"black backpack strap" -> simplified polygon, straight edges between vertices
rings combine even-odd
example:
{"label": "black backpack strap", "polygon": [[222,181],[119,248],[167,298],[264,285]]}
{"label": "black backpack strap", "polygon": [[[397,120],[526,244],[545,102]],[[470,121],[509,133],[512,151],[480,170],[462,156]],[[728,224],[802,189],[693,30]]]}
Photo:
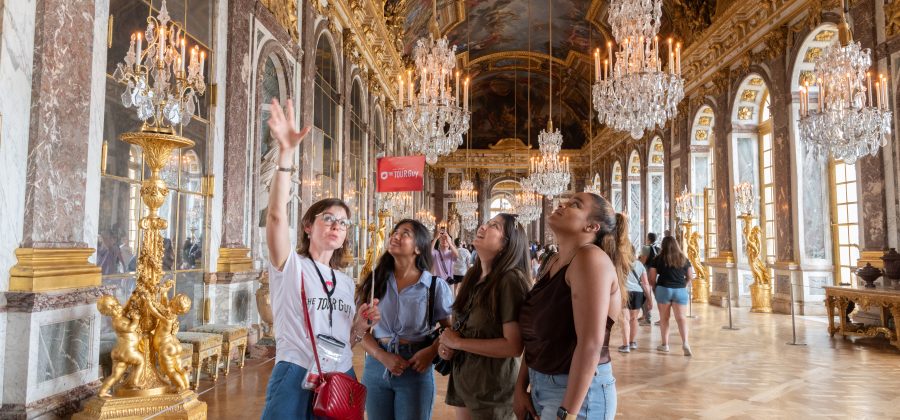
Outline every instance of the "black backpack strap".
{"label": "black backpack strap", "polygon": [[431,280],[431,284],[429,287],[427,306],[427,311],[426,315],[428,328],[432,328],[435,324],[434,319],[435,293],[436,285],[436,281],[438,277],[433,275]]}

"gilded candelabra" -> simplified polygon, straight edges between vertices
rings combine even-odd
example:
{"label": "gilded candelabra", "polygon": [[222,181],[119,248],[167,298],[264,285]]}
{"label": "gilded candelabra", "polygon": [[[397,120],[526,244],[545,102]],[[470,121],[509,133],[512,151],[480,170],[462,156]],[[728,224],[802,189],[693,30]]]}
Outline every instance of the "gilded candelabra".
{"label": "gilded candelabra", "polygon": [[386,235],[386,221],[391,215],[391,211],[383,208],[378,210],[378,225],[376,229],[376,223],[370,223],[367,228],[372,238],[372,242],[366,253],[365,262],[360,274],[360,279],[365,279],[375,269],[375,263],[383,248]]}
{"label": "gilded candelabra", "polygon": [[752,303],[751,312],[764,313],[772,313],[772,294],[771,277],[768,270],[763,262],[760,258],[761,242],[761,232],[759,226],[752,226],[752,214],[745,213],[738,216],[743,222],[743,234],[746,244],[746,253],[754,279],[754,283],[750,286]]}
{"label": "gilded candelabra", "polygon": [[[175,285],[171,279],[162,284],[163,272],[164,241],[161,231],[168,227],[168,222],[157,214],[170,190],[159,174],[169,161],[173,150],[194,146],[194,141],[176,134],[175,126],[186,125],[196,112],[197,94],[202,95],[205,89],[203,71],[205,55],[198,47],[188,50],[186,46],[186,33],[183,26],[171,21],[163,0],[157,17],[148,17],[146,32],[134,34],[123,64],[119,64],[115,73],[116,80],[126,85],[123,104],[127,108],[134,107],[143,124],[140,131],[121,134],[120,140],[143,148],[144,161],[151,175],[142,182],[140,192],[148,212],[139,222],[143,234],[142,247],[136,266],[136,287],[123,307],[114,296],[105,295],[98,300],[97,307],[101,314],[110,317],[118,339],[111,354],[112,374],[103,380],[97,396],[86,403],[83,411],[75,415],[73,419],[83,419],[161,416],[167,418],[206,419],[206,406],[189,387],[188,372],[181,364],[182,348],[176,335],[180,327],[178,317],[188,312],[191,306],[191,299],[183,294],[168,295]],[[148,48],[143,48],[144,38]]]}

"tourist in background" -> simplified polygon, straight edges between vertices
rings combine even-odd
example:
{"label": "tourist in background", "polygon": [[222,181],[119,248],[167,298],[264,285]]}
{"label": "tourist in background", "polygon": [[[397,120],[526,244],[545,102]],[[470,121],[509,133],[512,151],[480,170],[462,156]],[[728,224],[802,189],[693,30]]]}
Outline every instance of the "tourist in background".
{"label": "tourist in background", "polygon": [[624,279],[634,259],[628,233],[628,224],[624,215],[616,213],[606,199],[591,193],[578,193],[548,216],[548,223],[559,243],[559,254],[542,267],[542,275],[527,296],[519,317],[525,351],[516,386],[514,407],[517,417],[524,418],[527,413],[545,419],[612,419],[616,412],[616,394],[608,347],[611,328],[621,313],[624,303]]}
{"label": "tourist in background", "polygon": [[[641,263],[643,263],[645,270],[649,270],[651,265],[659,253],[659,246],[657,243],[657,234],[653,232],[648,232],[645,245],[641,248],[641,253],[639,258]],[[652,322],[651,309],[652,311],[652,294],[647,294],[645,297],[644,304],[642,308],[643,314],[638,323],[643,326],[650,326]]]}
{"label": "tourist in background", "polygon": [[363,345],[367,353],[362,383],[367,387],[366,409],[369,419],[419,420],[431,418],[435,394],[435,386],[432,363],[437,353],[438,341],[429,336],[437,322],[444,326],[449,326],[453,294],[445,280],[429,272],[432,260],[428,229],[418,221],[405,218],[395,225],[389,237],[386,251],[380,258],[374,272],[358,285],[356,295],[358,304],[367,300],[372,294],[378,299],[381,317],[371,333],[364,334]]}
{"label": "tourist in background", "polygon": [[652,303],[648,303],[651,299],[650,289],[645,268],[641,261],[634,260],[626,278],[625,286],[627,293],[627,310],[622,311],[623,345],[617,350],[626,354],[632,350],[637,349],[638,345],[636,339],[638,328],[638,318],[643,307],[646,314],[652,309]]}
{"label": "tourist in background", "polygon": [[431,272],[445,280],[450,284],[454,283],[453,270],[455,262],[459,254],[459,252],[445,227],[440,227],[437,234],[432,242],[432,263]]}
{"label": "tourist in background", "polygon": [[[351,224],[349,207],[341,200],[333,198],[321,200],[311,205],[301,219],[298,243],[296,253],[290,243],[288,207],[292,168],[297,146],[309,132],[309,126],[298,132],[293,125],[293,105],[289,102],[284,112],[277,100],[273,100],[268,125],[279,146],[278,169],[273,178],[269,197],[266,230],[266,241],[269,252],[269,279],[276,343],[276,363],[269,378],[262,419],[312,419],[313,392],[301,386],[309,369],[316,366],[307,322],[312,325],[312,335],[324,336],[343,345],[341,354],[332,361],[332,370],[355,376],[352,366],[352,347],[360,341],[371,320],[377,322],[380,318],[377,308],[370,309],[366,303],[357,306],[354,302],[353,280],[338,270],[344,266],[345,252],[350,252],[347,231]],[[301,302],[301,283],[307,297],[307,302]],[[330,305],[316,304],[322,301],[329,301]],[[307,303],[307,312],[302,308]]]}
{"label": "tourist in background", "polygon": [[472,263],[470,251],[464,246],[462,246],[460,238],[454,238],[454,244],[459,256],[454,261],[452,283],[449,281],[447,282],[452,284],[455,292],[456,292],[458,283],[461,283],[465,275]]}
{"label": "tourist in background", "polygon": [[519,310],[531,283],[527,236],[524,229],[511,214],[500,213],[478,229],[473,243],[478,251],[479,258],[465,276],[453,307],[457,328],[445,330],[440,339],[439,357],[453,361],[446,399],[447,404],[456,407],[456,419],[514,419],[512,407],[513,393],[519,366],[516,358],[522,353],[522,342],[518,324]]}
{"label": "tourist in background", "polygon": [[689,302],[689,295],[687,290],[691,285],[691,266],[687,256],[683,253],[674,237],[667,236],[663,239],[660,253],[654,260],[649,272],[649,278],[650,284],[654,291],[660,315],[661,344],[656,349],[662,352],[669,352],[668,339],[669,324],[671,312],[674,312],[675,319],[682,341],[684,356],[691,356],[692,352],[688,340],[688,326],[686,318],[686,313]]}

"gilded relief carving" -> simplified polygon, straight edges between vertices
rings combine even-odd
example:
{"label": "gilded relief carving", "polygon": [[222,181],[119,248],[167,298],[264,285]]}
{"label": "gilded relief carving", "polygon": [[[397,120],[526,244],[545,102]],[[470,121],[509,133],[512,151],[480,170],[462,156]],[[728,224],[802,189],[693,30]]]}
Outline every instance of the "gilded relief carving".
{"label": "gilded relief carving", "polygon": [[[704,126],[709,126],[712,120],[711,117],[705,116],[701,116],[698,120],[698,124]],[[712,112],[708,108],[703,111],[704,113],[708,112]]]}
{"label": "gilded relief carving", "polygon": [[289,34],[296,43],[299,39],[298,19],[296,2],[291,0],[260,0],[261,3],[274,15],[276,19]]}
{"label": "gilded relief carving", "polygon": [[808,63],[812,63],[822,56],[823,51],[822,48],[816,47],[812,47],[806,50],[804,57],[804,62]]}
{"label": "gilded relief carving", "polygon": [[758,91],[750,89],[747,89],[742,92],[741,96],[741,100],[745,102],[753,102],[755,103],[758,93]]}
{"label": "gilded relief carving", "polygon": [[747,121],[751,119],[752,115],[752,107],[743,106],[738,108],[738,119],[743,121]]}
{"label": "gilded relief carving", "polygon": [[834,37],[836,33],[834,31],[828,30],[822,30],[814,37],[815,41],[822,42],[830,42]]}
{"label": "gilded relief carving", "polygon": [[707,140],[708,136],[708,134],[706,130],[696,130],[695,137],[695,139],[702,141],[703,141]]}
{"label": "gilded relief carving", "polygon": [[900,1],[892,1],[889,3],[885,3],[884,7],[886,36],[891,37],[900,33]]}
{"label": "gilded relief carving", "polygon": [[748,83],[749,85],[754,86],[762,86],[764,83],[763,79],[758,77],[754,77],[756,78],[752,78]]}

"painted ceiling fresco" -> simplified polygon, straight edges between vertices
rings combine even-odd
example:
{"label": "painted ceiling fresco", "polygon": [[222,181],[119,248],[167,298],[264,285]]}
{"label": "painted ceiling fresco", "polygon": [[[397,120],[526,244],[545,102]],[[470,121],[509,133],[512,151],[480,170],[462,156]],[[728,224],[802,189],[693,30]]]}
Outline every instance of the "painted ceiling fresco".
{"label": "painted ceiling fresco", "polygon": [[[520,57],[529,50],[538,56],[549,54],[550,5],[547,0],[436,0],[437,22],[459,54],[469,51],[469,63],[477,62],[466,71],[473,76],[473,148],[484,148],[502,138],[517,136],[527,143],[528,126],[535,146],[538,133],[546,124],[549,105],[547,92],[548,68],[546,57],[530,66],[532,77],[532,108],[530,118],[524,110],[527,86],[526,59],[511,57],[498,57],[491,54],[504,53]],[[591,47],[603,46],[606,41],[602,33],[609,33],[605,0],[551,0],[552,4],[553,57],[573,66],[569,68],[554,64],[554,90],[559,94],[559,82],[565,86],[559,98],[554,103],[554,123],[564,132],[564,148],[580,148],[587,137],[588,113],[590,109]],[[672,34],[687,45],[697,38],[711,23],[717,11],[716,6],[725,7],[735,0],[663,0],[663,17],[659,34],[664,37]],[[434,0],[385,0],[385,10],[405,10],[403,55],[409,56],[417,39],[428,35]],[[514,78],[519,82],[519,113],[514,112]],[[593,15],[594,22],[589,22],[586,17],[594,4]],[[576,53],[573,60],[569,60],[570,53]]]}
{"label": "painted ceiling fresco", "polygon": [[[547,126],[550,110],[548,97],[549,79],[546,75],[532,74],[531,81],[531,105],[529,113],[528,100],[529,93],[528,74],[524,71],[507,71],[491,73],[475,79],[472,100],[472,131],[472,149],[483,149],[503,138],[517,137],[527,144],[530,131],[532,147],[537,148],[538,133]],[[560,128],[563,135],[563,148],[576,148],[581,146],[587,136],[578,121],[586,120],[587,116],[576,114],[572,109],[585,109],[587,102],[569,103],[570,98],[561,99],[558,97],[554,99],[553,110],[554,127]]]}

